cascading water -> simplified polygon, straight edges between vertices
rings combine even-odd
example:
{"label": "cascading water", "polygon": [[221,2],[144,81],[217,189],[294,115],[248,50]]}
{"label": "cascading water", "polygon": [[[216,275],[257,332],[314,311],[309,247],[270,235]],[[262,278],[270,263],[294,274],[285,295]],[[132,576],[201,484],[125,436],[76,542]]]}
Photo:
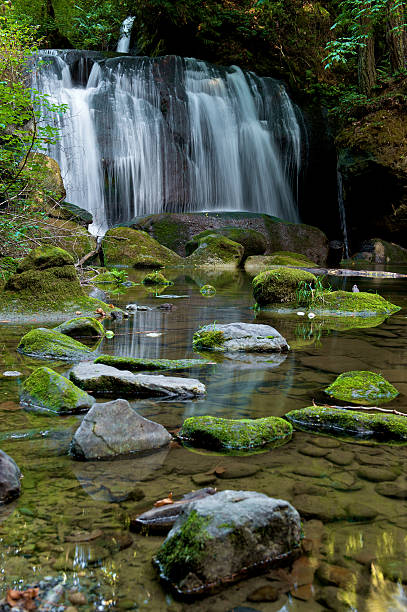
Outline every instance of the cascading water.
{"label": "cascading water", "polygon": [[170,56],[152,59],[144,57],[120,57],[104,60],[96,53],[72,51],[40,52],[43,65],[33,72],[33,87],[69,109],[64,116],[44,118],[57,124],[61,134],[60,143],[49,146],[48,152],[60,165],[69,201],[90,211],[95,219],[91,231],[96,234],[103,233],[109,226],[135,217],[159,212],[242,211],[266,213],[291,221],[297,221],[296,191],[302,156],[301,116],[281,83],[271,78],[260,78],[237,67],[221,68],[193,59]]}
{"label": "cascading water", "polygon": [[120,31],[120,35],[116,51],[122,53],[128,53],[130,48],[131,36],[132,28],[135,20],[135,16],[130,16],[125,19],[122,24]]}
{"label": "cascading water", "polygon": [[337,170],[337,184],[338,202],[340,218],[343,237],[344,245],[344,250],[345,258],[348,259],[349,257],[349,248],[347,230],[346,215],[343,197],[343,186],[342,175],[338,167]]}

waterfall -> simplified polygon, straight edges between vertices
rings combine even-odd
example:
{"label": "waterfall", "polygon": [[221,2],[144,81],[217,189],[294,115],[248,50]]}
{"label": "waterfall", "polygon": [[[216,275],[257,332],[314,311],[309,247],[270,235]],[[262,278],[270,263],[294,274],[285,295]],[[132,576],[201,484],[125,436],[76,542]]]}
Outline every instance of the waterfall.
{"label": "waterfall", "polygon": [[337,195],[341,226],[342,230],[344,244],[344,248],[345,258],[348,259],[349,257],[349,250],[347,230],[346,217],[346,213],[344,204],[343,193],[343,184],[342,175],[338,166],[337,171]]}
{"label": "waterfall", "polygon": [[73,51],[39,52],[41,63],[33,73],[33,88],[50,96],[52,102],[67,105],[68,111],[62,116],[49,116],[44,108],[44,120],[53,122],[60,130],[61,137],[58,144],[48,144],[48,154],[59,162],[67,193],[67,200],[90,211],[95,219],[90,231],[101,234],[110,226],[136,217],[159,212],[240,211],[267,213],[289,221],[298,221],[296,190],[303,152],[300,110],[292,103],[281,82],[242,71],[238,67],[220,68],[195,59],[170,56],[154,58],[128,56],[106,59],[96,53]]}
{"label": "waterfall", "polygon": [[135,17],[131,16],[126,18],[123,22],[121,26],[119,39],[116,51],[122,53],[127,53],[129,52],[131,37],[132,28],[134,23]]}

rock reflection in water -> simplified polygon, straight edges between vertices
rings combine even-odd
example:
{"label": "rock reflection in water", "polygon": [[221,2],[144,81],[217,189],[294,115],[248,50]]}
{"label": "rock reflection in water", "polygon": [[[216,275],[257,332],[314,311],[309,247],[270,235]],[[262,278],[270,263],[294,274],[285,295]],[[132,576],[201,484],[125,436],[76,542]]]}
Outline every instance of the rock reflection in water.
{"label": "rock reflection in water", "polygon": [[156,472],[162,468],[170,448],[165,448],[150,454],[141,454],[128,459],[119,459],[111,461],[72,462],[72,471],[87,494],[97,501],[116,502],[125,500],[134,492],[140,482],[153,479]]}

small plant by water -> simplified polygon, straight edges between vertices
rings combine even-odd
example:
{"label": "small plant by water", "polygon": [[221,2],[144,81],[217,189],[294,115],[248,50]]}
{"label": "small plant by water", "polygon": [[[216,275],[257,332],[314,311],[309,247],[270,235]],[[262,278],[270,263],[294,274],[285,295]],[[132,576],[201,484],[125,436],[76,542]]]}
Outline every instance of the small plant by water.
{"label": "small plant by water", "polygon": [[313,306],[323,304],[325,295],[331,292],[332,286],[324,287],[323,282],[325,277],[318,277],[315,282],[302,281],[298,283],[298,285],[296,293],[297,305],[309,308]]}
{"label": "small plant by water", "polygon": [[115,284],[120,285],[128,279],[128,275],[126,271],[114,268],[110,270],[110,273],[114,279]]}

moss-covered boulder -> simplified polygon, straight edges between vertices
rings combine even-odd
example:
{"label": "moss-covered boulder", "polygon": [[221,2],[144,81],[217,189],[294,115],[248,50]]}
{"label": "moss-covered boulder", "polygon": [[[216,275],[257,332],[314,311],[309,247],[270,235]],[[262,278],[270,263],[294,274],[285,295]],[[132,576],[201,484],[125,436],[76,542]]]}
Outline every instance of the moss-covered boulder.
{"label": "moss-covered boulder", "polygon": [[16,273],[19,262],[19,260],[12,257],[6,256],[4,257],[0,257],[0,287],[2,287],[13,274]]}
{"label": "moss-covered boulder", "polygon": [[327,259],[329,247],[328,240],[325,234],[319,229],[310,225],[286,222],[274,217],[264,215],[264,221],[268,234],[268,251],[272,253],[283,251],[287,251],[305,255],[309,260],[314,261],[320,265],[324,265]]}
{"label": "moss-covered boulder", "polygon": [[103,337],[105,333],[104,327],[100,321],[93,317],[76,317],[76,318],[69,320],[54,328],[53,330],[72,337]]}
{"label": "moss-covered boulder", "polygon": [[260,306],[285,302],[292,302],[296,300],[299,283],[306,282],[312,284],[316,282],[316,278],[312,273],[302,270],[282,267],[277,269],[265,271],[257,275],[252,281],[253,293],[255,300]]}
{"label": "moss-covered boulder", "polygon": [[114,367],[120,370],[127,370],[131,372],[142,371],[170,370],[174,371],[206,366],[215,364],[207,360],[201,359],[151,359],[143,358],[121,357],[106,355],[100,355],[95,361],[96,364],[102,364]]}
{"label": "moss-covered boulder", "polygon": [[221,235],[214,234],[210,234],[201,238],[195,251],[188,257],[184,261],[186,265],[202,267],[232,268],[233,269],[239,266],[244,256],[244,247],[241,245]]}
{"label": "moss-covered boulder", "polygon": [[287,251],[281,251],[265,256],[254,256],[247,259],[244,266],[247,273],[252,274],[259,274],[259,273],[273,268],[277,266],[287,266],[299,268],[315,268],[319,267],[317,264],[309,259],[304,255]]}
{"label": "moss-covered boulder", "polygon": [[41,359],[49,359],[73,361],[92,359],[93,352],[80,342],[64,334],[54,330],[43,328],[38,328],[31,331],[24,335],[16,349],[21,353],[33,357]]}
{"label": "moss-covered boulder", "polygon": [[166,278],[162,273],[158,271],[155,271],[148,274],[143,278],[142,283],[142,284],[147,285],[153,286],[154,285],[169,285],[174,284]]}
{"label": "moss-covered boulder", "polygon": [[400,394],[395,387],[379,374],[368,371],[350,371],[343,373],[337,377],[335,381],[324,390],[326,394],[338,400],[355,404],[366,405],[371,405],[382,404],[390,401]]}
{"label": "moss-covered boulder", "polygon": [[378,238],[374,238],[363,242],[358,253],[352,256],[352,261],[366,261],[370,263],[385,264],[407,264],[407,249],[393,243],[387,242]]}
{"label": "moss-covered boulder", "polygon": [[372,438],[384,441],[407,442],[407,417],[394,415],[375,414],[325,406],[313,406],[298,410],[294,410],[286,414],[285,418],[293,425],[295,429],[341,436],[348,436],[364,438]]}
{"label": "moss-covered boulder", "polygon": [[373,293],[361,292],[333,291],[328,291],[323,293],[321,300],[313,305],[313,311],[317,313],[345,316],[354,316],[355,314],[359,316],[370,316],[389,315],[399,311],[401,308],[389,302],[381,296]]}
{"label": "moss-covered boulder", "polygon": [[267,248],[267,242],[263,234],[253,229],[229,226],[231,227],[224,227],[206,230],[196,235],[189,241],[185,244],[186,255],[189,256],[199,247],[201,240],[210,235],[220,235],[225,237],[232,241],[242,245],[244,248],[243,260],[248,259],[246,257],[260,255],[264,254]]}
{"label": "moss-covered boulder", "polygon": [[271,563],[287,558],[299,548],[301,537],[301,521],[298,512],[288,502],[251,491],[230,491],[226,490],[194,501],[185,506],[158,552],[154,562],[160,572],[160,576],[178,595],[195,597],[204,595],[253,573],[260,572]]}
{"label": "moss-covered boulder", "polygon": [[20,398],[21,403],[26,406],[32,408],[39,408],[59,413],[74,413],[90,409],[95,401],[94,398],[84,391],[75,386],[71,381],[52,370],[46,367],[39,367],[24,381]]}
{"label": "moss-covered boulder", "polygon": [[32,251],[19,263],[16,273],[11,275],[0,294],[0,312],[24,314],[47,312],[49,311],[68,312],[79,310],[86,314],[92,313],[98,308],[102,308],[107,314],[114,309],[107,304],[96,299],[88,297],[80,283],[74,264],[73,257],[66,251],[58,247],[38,247]]}
{"label": "moss-covered boulder", "polygon": [[244,450],[257,448],[281,439],[290,438],[292,433],[292,426],[282,418],[272,416],[258,419],[227,419],[210,416],[199,416],[187,418],[178,434],[180,439],[201,447],[219,450]]}
{"label": "moss-covered boulder", "polygon": [[152,268],[167,266],[176,266],[182,264],[182,258],[172,251],[159,243],[146,232],[136,230],[126,227],[118,227],[108,231],[103,239],[102,246],[106,265],[115,265],[119,264],[139,268],[147,267]]}

